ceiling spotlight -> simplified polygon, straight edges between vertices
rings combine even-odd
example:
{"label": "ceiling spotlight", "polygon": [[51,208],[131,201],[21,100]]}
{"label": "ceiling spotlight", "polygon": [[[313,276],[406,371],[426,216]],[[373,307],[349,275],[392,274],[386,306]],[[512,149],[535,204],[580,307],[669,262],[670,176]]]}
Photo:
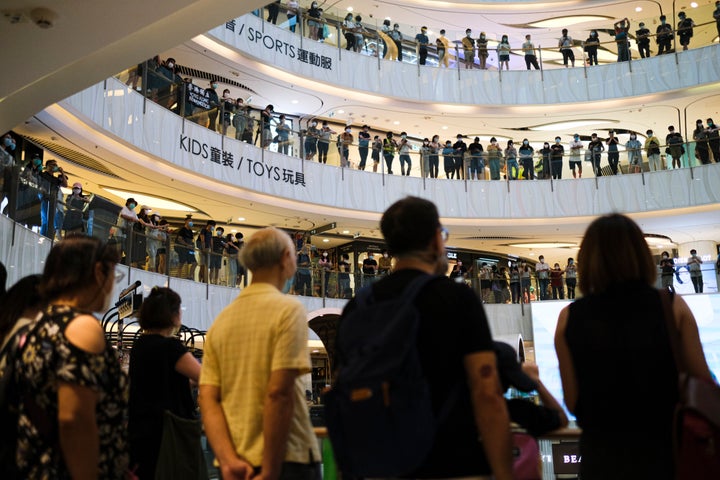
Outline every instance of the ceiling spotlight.
{"label": "ceiling spotlight", "polygon": [[353,10],[353,8],[354,7],[351,6],[347,7],[347,11],[350,12],[354,11]]}
{"label": "ceiling spotlight", "polygon": [[300,102],[297,100],[292,100],[291,103],[293,104],[297,104]]}
{"label": "ceiling spotlight", "polygon": [[325,243],[329,243],[329,239],[326,238],[322,240],[324,244]]}
{"label": "ceiling spotlight", "polygon": [[698,6],[699,5],[695,2],[691,2],[690,5],[693,8],[697,8]]}
{"label": "ceiling spotlight", "polygon": [[238,217],[238,221],[242,221],[241,222],[246,220],[245,217]]}
{"label": "ceiling spotlight", "polygon": [[342,234],[348,234],[351,232],[348,230],[344,230],[343,229]]}
{"label": "ceiling spotlight", "polygon": [[337,110],[338,115],[339,114],[341,114],[345,113],[345,111],[341,109]]}
{"label": "ceiling spotlight", "polygon": [[637,12],[641,12],[642,11],[642,7],[639,7],[639,6],[635,8],[636,13]]}
{"label": "ceiling spotlight", "polygon": [[396,121],[393,122],[394,125],[399,125],[400,123],[400,122],[396,120]]}

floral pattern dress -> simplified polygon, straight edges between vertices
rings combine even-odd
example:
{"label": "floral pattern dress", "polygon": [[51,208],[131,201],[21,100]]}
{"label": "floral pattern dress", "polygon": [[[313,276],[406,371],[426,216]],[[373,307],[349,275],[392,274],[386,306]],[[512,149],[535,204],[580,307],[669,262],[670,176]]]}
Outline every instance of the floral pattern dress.
{"label": "floral pattern dress", "polygon": [[29,332],[22,355],[17,361],[16,369],[25,393],[19,409],[17,463],[21,478],[46,479],[67,479],[71,478],[59,446],[57,418],[58,414],[57,386],[60,381],[91,388],[99,394],[95,412],[99,438],[99,451],[98,478],[105,479],[124,478],[127,471],[128,461],[125,421],[127,416],[128,388],[127,376],[122,370],[117,355],[108,343],[101,354],[93,354],[82,350],[69,343],[64,334],[66,327],[79,313],[68,306],[50,306],[34,329]]}

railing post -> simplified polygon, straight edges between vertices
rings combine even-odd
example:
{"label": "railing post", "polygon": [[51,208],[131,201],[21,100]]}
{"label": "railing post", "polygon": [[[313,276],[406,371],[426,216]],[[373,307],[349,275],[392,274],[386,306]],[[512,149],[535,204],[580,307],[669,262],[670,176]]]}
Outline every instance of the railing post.
{"label": "railing post", "polygon": [[584,40],[581,44],[582,49],[583,61],[584,76],[587,80],[587,60],[585,48],[585,43]]}
{"label": "railing post", "polygon": [[540,44],[539,44],[537,49],[538,53],[538,58],[541,74],[541,81],[545,82],[544,81],[544,70],[542,56],[542,49]]}

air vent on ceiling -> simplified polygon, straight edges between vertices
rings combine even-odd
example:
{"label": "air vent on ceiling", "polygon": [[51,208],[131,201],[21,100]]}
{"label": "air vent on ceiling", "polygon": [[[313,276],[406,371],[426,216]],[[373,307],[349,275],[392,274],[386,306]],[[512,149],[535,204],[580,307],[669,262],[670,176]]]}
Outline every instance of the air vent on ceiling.
{"label": "air vent on ceiling", "polygon": [[38,138],[29,136],[23,136],[26,140],[31,142],[65,161],[95,172],[101,174],[117,179],[122,178],[115,174],[99,161],[89,156],[53,142]]}
{"label": "air vent on ceiling", "polygon": [[253,94],[258,95],[255,91],[245,85],[230,79],[200,70],[185,66],[179,65],[177,67],[177,72],[184,77],[188,76],[196,78],[206,79],[210,81],[217,81],[221,83],[233,86],[247,91]]}

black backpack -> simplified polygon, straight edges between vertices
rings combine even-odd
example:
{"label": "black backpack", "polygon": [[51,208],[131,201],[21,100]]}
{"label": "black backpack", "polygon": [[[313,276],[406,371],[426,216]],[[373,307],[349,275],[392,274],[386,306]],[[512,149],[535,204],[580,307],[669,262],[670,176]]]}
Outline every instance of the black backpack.
{"label": "black backpack", "polygon": [[449,405],[454,404],[455,392],[451,393],[437,418],[433,412],[429,385],[425,379],[415,341],[421,316],[413,303],[424,286],[438,276],[422,275],[411,282],[400,297],[375,302],[371,286],[359,291],[356,297],[356,308],[341,320],[339,325],[336,343],[337,353],[336,377],[333,387],[324,396],[327,429],[339,469],[346,475],[362,477],[387,477],[407,474],[422,464],[433,444],[437,425],[449,412]]}

